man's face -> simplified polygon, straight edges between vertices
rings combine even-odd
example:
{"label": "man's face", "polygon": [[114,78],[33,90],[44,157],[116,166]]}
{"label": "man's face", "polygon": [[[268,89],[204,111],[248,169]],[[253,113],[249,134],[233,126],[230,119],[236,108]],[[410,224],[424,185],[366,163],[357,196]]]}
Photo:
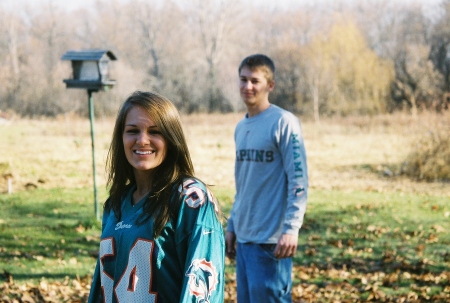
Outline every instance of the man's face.
{"label": "man's face", "polygon": [[267,80],[266,75],[262,69],[258,68],[252,70],[245,66],[241,70],[240,75],[240,79],[239,84],[240,94],[242,99],[247,106],[257,106],[269,101],[268,98],[269,92],[273,90],[274,86],[274,82],[272,81],[269,83]]}

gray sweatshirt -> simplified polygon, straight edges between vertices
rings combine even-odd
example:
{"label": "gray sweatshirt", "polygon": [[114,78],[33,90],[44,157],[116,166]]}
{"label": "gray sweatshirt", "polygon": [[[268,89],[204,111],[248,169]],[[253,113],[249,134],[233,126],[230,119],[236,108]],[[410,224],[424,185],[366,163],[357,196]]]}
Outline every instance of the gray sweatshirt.
{"label": "gray sweatshirt", "polygon": [[296,235],[301,227],[306,209],[308,185],[308,178],[306,156],[300,122],[293,114],[275,105],[271,104],[267,110],[251,118],[246,117],[239,122],[235,131],[236,156],[235,169],[236,195],[228,223],[227,230],[235,233],[238,242],[267,243],[277,243],[282,233]]}

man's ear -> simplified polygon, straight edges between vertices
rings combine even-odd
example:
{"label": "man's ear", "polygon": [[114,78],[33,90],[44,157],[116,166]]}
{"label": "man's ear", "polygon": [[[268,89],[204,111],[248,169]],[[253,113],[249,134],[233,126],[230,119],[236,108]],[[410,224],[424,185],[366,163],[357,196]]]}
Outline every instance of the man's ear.
{"label": "man's ear", "polygon": [[275,81],[273,80],[269,83],[268,84],[269,91],[273,91],[273,90],[275,86]]}

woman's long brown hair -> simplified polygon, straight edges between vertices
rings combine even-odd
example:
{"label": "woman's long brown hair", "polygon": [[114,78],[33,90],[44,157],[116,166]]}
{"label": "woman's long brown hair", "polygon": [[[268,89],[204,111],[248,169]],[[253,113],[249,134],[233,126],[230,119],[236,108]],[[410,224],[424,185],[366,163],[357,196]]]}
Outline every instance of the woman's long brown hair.
{"label": "woman's long brown hair", "polygon": [[154,93],[137,91],[127,98],[118,113],[108,154],[107,163],[108,183],[110,196],[105,205],[105,212],[113,210],[119,221],[121,217],[121,198],[128,188],[136,183],[132,167],[127,160],[124,149],[123,140],[123,135],[126,117],[131,108],[138,106],[146,110],[166,140],[167,148],[166,156],[161,165],[157,167],[154,176],[152,192],[144,205],[144,213],[138,222],[142,223],[152,216],[154,223],[154,237],[158,236],[170,218],[175,218],[179,208],[179,199],[172,197],[173,191],[178,189],[184,177],[194,177],[194,169],[181,124],[179,113],[171,101],[164,97]]}

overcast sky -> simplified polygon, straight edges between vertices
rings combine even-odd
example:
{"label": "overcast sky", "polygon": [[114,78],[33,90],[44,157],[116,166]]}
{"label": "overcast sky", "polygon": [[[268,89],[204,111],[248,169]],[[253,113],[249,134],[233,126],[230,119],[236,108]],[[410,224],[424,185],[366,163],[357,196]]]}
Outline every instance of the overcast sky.
{"label": "overcast sky", "polygon": [[[79,8],[88,6],[95,2],[95,0],[0,0],[1,4],[11,7],[20,2],[24,3],[35,4],[44,3],[52,1],[63,4],[67,9],[71,10]],[[312,4],[320,2],[325,3],[329,3],[337,1],[335,0],[248,0],[255,4],[267,7],[274,8],[276,7],[285,9],[300,4],[304,4],[308,3]],[[435,6],[443,0],[391,0],[391,1],[400,3],[417,2],[417,1],[422,2],[427,6]],[[365,1],[369,2],[375,0],[346,0],[349,1]],[[128,1],[126,0],[118,0],[121,1]],[[180,0],[183,1],[189,1],[187,0]]]}

